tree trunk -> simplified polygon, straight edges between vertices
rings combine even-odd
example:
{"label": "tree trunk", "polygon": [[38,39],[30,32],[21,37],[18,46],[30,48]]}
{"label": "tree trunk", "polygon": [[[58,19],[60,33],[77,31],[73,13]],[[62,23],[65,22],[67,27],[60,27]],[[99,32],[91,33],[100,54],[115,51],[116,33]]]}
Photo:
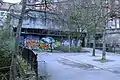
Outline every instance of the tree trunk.
{"label": "tree trunk", "polygon": [[19,20],[17,28],[16,36],[16,40],[15,47],[18,54],[19,48],[19,40],[21,32],[22,25],[25,13],[26,5],[26,0],[23,0],[22,6],[22,10]]}
{"label": "tree trunk", "polygon": [[94,26],[94,27],[93,40],[93,52],[92,56],[95,56],[95,54],[96,42],[95,38],[96,36],[96,27],[97,25]]}
{"label": "tree trunk", "polygon": [[115,28],[117,28],[117,19],[115,19]]}
{"label": "tree trunk", "polygon": [[85,47],[89,46],[88,45],[88,38],[89,37],[85,36]]}
{"label": "tree trunk", "polygon": [[120,27],[120,18],[119,20],[119,29]]}
{"label": "tree trunk", "polygon": [[12,17],[11,18],[10,14],[7,14],[7,17],[4,24],[4,28],[2,29],[6,28],[4,29],[9,29],[9,36],[11,36],[11,23],[10,25]]}
{"label": "tree trunk", "polygon": [[19,20],[17,28],[16,36],[15,41],[15,49],[12,55],[11,67],[10,72],[11,76],[10,74],[10,80],[15,80],[16,76],[16,69],[15,71],[16,65],[16,54],[20,53],[19,52],[19,40],[21,32],[22,25],[25,12],[26,6],[26,0],[23,0],[22,3],[22,9]]}
{"label": "tree trunk", "polygon": [[70,42],[69,47],[69,52],[71,52],[71,46],[72,42],[71,41],[71,37],[69,33],[68,40],[69,38],[69,44]]}
{"label": "tree trunk", "polygon": [[86,47],[90,47],[89,40],[90,40],[90,36],[88,30],[86,34],[86,40],[87,38],[86,43]]}
{"label": "tree trunk", "polygon": [[103,51],[102,56],[102,60],[106,60],[106,43],[105,34],[105,30],[103,33]]}
{"label": "tree trunk", "polygon": [[80,29],[79,26],[78,26],[76,34],[76,52],[77,52],[81,51],[77,49],[81,49],[81,42],[79,42],[80,38],[81,35],[82,37],[82,33],[80,33]]}
{"label": "tree trunk", "polygon": [[96,44],[95,36],[94,34],[93,39],[93,52],[92,56],[95,56],[95,51],[96,46],[95,42]]}
{"label": "tree trunk", "polygon": [[80,47],[78,46],[78,42],[79,38],[77,33],[76,42],[76,48]]}

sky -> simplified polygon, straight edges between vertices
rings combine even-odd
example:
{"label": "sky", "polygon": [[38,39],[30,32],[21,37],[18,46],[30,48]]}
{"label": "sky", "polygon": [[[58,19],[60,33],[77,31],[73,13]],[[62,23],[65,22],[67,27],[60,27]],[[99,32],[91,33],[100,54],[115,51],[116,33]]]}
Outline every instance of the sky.
{"label": "sky", "polygon": [[5,2],[14,3],[18,3],[22,0],[2,0]]}

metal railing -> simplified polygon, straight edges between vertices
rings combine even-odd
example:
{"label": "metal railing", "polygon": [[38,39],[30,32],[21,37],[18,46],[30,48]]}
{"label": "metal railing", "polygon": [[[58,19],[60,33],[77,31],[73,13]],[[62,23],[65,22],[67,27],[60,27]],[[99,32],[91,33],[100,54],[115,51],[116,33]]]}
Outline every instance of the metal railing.
{"label": "metal railing", "polygon": [[[46,62],[44,61],[37,61],[37,54],[36,54],[31,50],[26,48],[20,47],[20,54],[16,56],[17,62],[16,60],[16,65],[14,65],[15,67],[15,72],[16,72],[15,76],[17,80],[47,80],[48,78],[46,68]],[[10,68],[14,66],[6,66],[8,67],[4,67],[0,68],[0,80],[9,80],[10,75],[13,75],[11,74],[10,73]]]}
{"label": "metal railing", "polygon": [[37,61],[37,54],[36,54],[31,50],[24,47],[20,47],[21,54],[20,52],[20,54],[22,57],[23,58],[27,61],[27,63],[31,65],[31,69],[34,69],[35,72],[38,73],[37,70],[36,70],[38,66]]}
{"label": "metal railing", "polygon": [[47,69],[46,66],[46,62],[44,61],[38,61],[38,77],[42,79],[43,80],[47,80],[48,78],[47,70],[45,69]]}
{"label": "metal railing", "polygon": [[35,80],[47,80],[47,76],[46,67],[46,62],[44,61],[37,61],[37,54],[35,54],[32,50],[22,47],[20,47],[20,52],[21,50],[20,56],[21,54],[22,58],[25,58],[23,59],[27,62],[27,66],[30,66],[31,70],[35,70],[34,71],[36,75],[36,77],[37,79]]}
{"label": "metal railing", "polygon": [[[119,53],[120,55],[120,43],[112,44],[114,43],[110,44],[106,44],[106,51],[108,52]],[[97,44],[96,42],[96,49],[98,49],[102,50],[103,49],[102,45],[103,47],[102,43]],[[93,43],[89,43],[88,46],[88,47],[93,48]]]}

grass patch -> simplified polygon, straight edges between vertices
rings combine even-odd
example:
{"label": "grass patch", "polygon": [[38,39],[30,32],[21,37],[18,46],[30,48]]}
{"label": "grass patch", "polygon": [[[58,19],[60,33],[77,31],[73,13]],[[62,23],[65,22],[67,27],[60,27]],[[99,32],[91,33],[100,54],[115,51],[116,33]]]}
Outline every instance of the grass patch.
{"label": "grass patch", "polygon": [[[69,52],[69,47],[65,46],[61,46],[56,48],[55,49],[55,50],[65,52]],[[81,52],[82,48],[80,47],[71,47],[70,50],[70,52]]]}

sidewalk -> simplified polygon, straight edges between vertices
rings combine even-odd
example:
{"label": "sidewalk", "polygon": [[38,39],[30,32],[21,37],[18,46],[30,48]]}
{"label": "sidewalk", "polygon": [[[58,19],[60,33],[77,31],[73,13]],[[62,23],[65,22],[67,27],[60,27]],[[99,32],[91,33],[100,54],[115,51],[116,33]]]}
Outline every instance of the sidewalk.
{"label": "sidewalk", "polygon": [[[38,53],[38,61],[43,61],[43,59],[46,63],[46,71],[48,74],[48,80],[120,80],[120,75],[115,73],[116,71],[120,71],[120,67],[118,68],[113,68],[113,70],[100,69],[96,67],[94,67],[95,65],[99,66],[98,62],[99,63],[101,62],[95,61],[91,61],[95,58],[98,59],[102,59],[100,58],[102,57],[98,56],[102,54],[97,54],[97,57],[92,57],[90,52],[84,53],[80,54],[82,53],[49,53],[49,51],[46,55],[46,53]],[[41,68],[41,64],[38,64],[39,66]],[[110,63],[108,62],[109,63],[104,63],[106,64]],[[61,58],[66,58],[64,59]],[[73,60],[71,61],[68,60]],[[87,64],[92,64],[90,65]],[[40,70],[39,68],[37,69]],[[92,66],[93,64],[94,66]],[[72,62],[73,61],[75,62]]]}
{"label": "sidewalk", "polygon": [[107,57],[106,55],[107,60],[108,60],[110,61],[106,62],[103,63],[97,60],[100,60],[102,55],[102,51],[100,50],[96,50],[96,56],[95,57],[90,55],[92,55],[92,49],[90,48],[84,48],[87,49],[89,52],[87,54],[83,54],[72,56],[64,56],[60,57],[76,63],[80,63],[89,64],[95,66],[95,68],[106,69],[112,71],[117,71],[118,73],[118,70],[120,74],[120,69],[119,71],[120,67],[120,55],[118,54],[111,53],[107,52]]}

